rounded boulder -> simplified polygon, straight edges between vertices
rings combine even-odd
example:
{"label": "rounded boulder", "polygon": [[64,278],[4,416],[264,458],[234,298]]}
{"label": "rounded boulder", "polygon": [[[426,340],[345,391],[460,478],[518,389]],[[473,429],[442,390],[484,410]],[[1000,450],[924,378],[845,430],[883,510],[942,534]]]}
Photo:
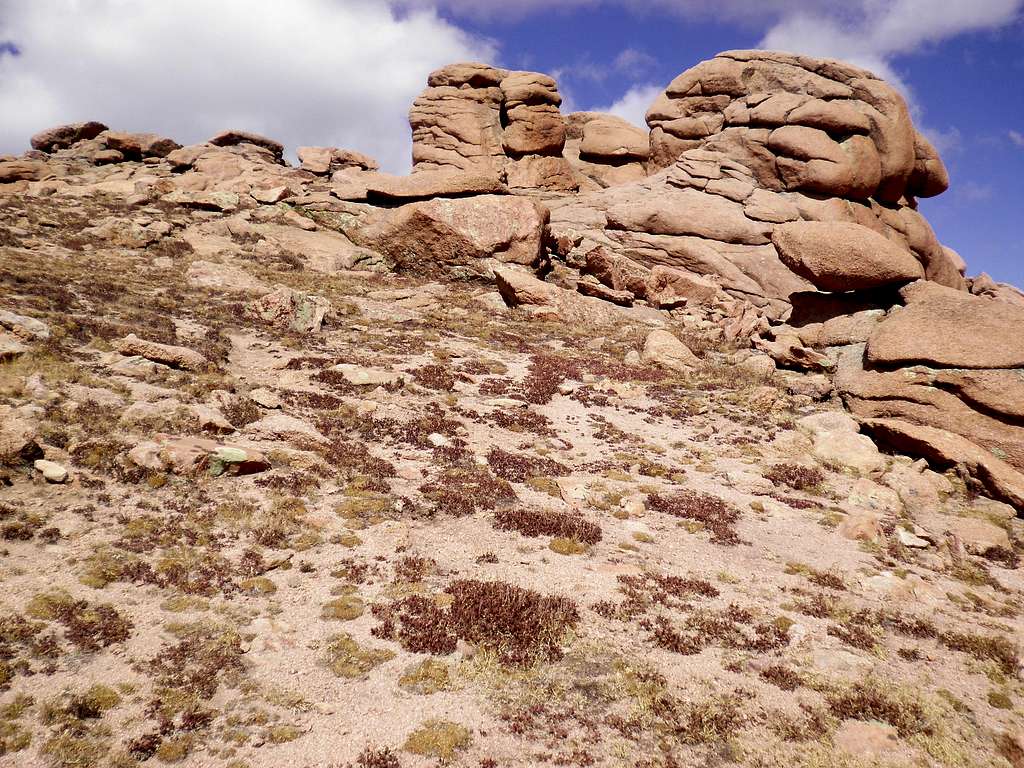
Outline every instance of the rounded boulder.
{"label": "rounded boulder", "polygon": [[797,221],[779,225],[774,229],[772,240],[782,261],[794,272],[810,281],[819,290],[837,292],[870,289],[888,285],[914,281],[924,276],[924,269],[912,253],[881,235],[859,224],[844,222]]}

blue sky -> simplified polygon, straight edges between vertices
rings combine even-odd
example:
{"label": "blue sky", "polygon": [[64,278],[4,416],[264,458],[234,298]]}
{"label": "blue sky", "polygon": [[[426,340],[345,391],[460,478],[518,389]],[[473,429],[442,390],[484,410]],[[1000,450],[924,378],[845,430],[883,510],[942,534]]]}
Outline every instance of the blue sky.
{"label": "blue sky", "polygon": [[345,146],[375,155],[389,171],[406,172],[409,160],[408,107],[432,69],[452,61],[479,60],[556,75],[569,109],[607,108],[638,121],[658,91],[684,69],[727,48],[772,47],[851,60],[895,82],[907,95],[918,124],[938,145],[953,177],[950,192],[921,205],[942,241],[963,254],[973,275],[985,270],[997,279],[1024,284],[1024,41],[1023,0],[688,0],[288,0],[177,0],[173,3],[121,0],[0,0],[0,153],[25,151],[29,135],[43,127],[73,120],[99,119],[118,129],[157,131],[185,143],[201,140],[226,127],[248,128],[273,136],[292,148],[301,144]]}

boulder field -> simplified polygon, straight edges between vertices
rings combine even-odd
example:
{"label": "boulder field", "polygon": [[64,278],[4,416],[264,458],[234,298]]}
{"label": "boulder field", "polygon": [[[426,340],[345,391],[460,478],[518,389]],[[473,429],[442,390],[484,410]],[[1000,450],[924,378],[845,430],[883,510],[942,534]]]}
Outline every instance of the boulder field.
{"label": "boulder field", "polygon": [[25,154],[0,158],[0,765],[21,766],[522,766],[917,766],[1018,768],[1023,757],[1024,648],[1024,292],[978,275],[937,238],[917,202],[947,189],[948,173],[896,90],[870,73],[840,62],[764,51],[729,51],[682,72],[651,105],[643,128],[600,112],[565,113],[555,78],[468,62],[433,71],[411,109],[412,172],[397,176],[354,148],[285,145],[245,129],[227,129],[196,145],[85,121],[40,131]]}
{"label": "boulder field", "polygon": [[[434,72],[410,110],[414,172],[404,177],[381,173],[375,161],[355,151],[327,147],[299,147],[300,167],[288,166],[278,141],[234,129],[187,148],[158,135],[118,133],[95,121],[54,127],[32,137],[33,152],[0,161],[0,181],[12,192],[29,196],[111,194],[136,207],[152,200],[223,214],[189,227],[182,236],[198,253],[216,254],[235,238],[252,237],[264,248],[287,251],[312,270],[360,269],[491,280],[497,263],[521,265],[556,287],[617,304],[673,312],[683,323],[769,355],[780,368],[833,376],[831,390],[861,419],[882,417],[947,431],[970,440],[1016,472],[1024,472],[1024,429],[1021,425],[1024,294],[987,277],[966,278],[963,258],[941,244],[917,207],[917,199],[942,193],[950,183],[942,159],[914,124],[901,94],[869,72],[837,61],[761,51],[729,51],[687,70],[669,84],[647,112],[648,130],[600,113],[561,114],[557,82],[547,75],[468,63],[451,65]],[[988,475],[986,490],[1004,499],[1014,494]],[[283,205],[286,222],[269,221]]]}

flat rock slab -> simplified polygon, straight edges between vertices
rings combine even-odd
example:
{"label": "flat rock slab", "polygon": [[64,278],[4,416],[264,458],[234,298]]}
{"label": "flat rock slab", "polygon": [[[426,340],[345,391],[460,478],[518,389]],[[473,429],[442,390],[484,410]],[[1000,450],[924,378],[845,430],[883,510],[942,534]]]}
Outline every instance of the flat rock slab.
{"label": "flat rock slab", "polygon": [[346,381],[356,386],[394,386],[404,383],[406,376],[401,373],[393,371],[369,368],[353,364],[338,364],[331,369],[342,374]]}
{"label": "flat rock slab", "polygon": [[886,365],[909,365],[922,363],[948,368],[995,369],[1024,368],[1024,308],[1004,302],[977,297],[932,283],[922,281],[906,287],[902,292],[907,304],[905,308],[895,311],[880,324],[868,340],[866,355],[868,362]]}
{"label": "flat rock slab", "polygon": [[1019,513],[1024,510],[1024,476],[1008,464],[965,438],[940,429],[914,424],[896,419],[865,419],[863,425],[874,437],[902,452],[923,457],[943,468],[964,464],[973,476],[977,477],[994,497],[1015,507]]}
{"label": "flat rock slab", "polygon": [[176,368],[193,371],[202,371],[210,364],[203,355],[188,348],[163,344],[142,339],[131,333],[123,339],[112,341],[112,347],[121,354],[127,356],[138,356],[154,362]]}

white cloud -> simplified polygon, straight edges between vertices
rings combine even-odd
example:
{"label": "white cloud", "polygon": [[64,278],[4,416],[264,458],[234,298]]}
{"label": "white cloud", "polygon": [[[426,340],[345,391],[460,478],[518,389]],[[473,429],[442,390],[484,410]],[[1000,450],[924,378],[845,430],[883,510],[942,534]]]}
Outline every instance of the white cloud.
{"label": "white cloud", "polygon": [[961,131],[954,126],[944,130],[924,127],[920,129],[921,131],[941,155],[951,154],[962,149],[962,136]]}
{"label": "white cloud", "polygon": [[764,36],[758,47],[845,60],[871,70],[876,74],[906,89],[891,63],[892,58],[963,33],[999,27],[1013,21],[1024,4],[1024,0],[973,0],[969,2],[936,2],[932,0],[860,0],[845,6],[841,13],[801,9],[802,2],[793,4],[793,11],[785,14]]}
{"label": "white cloud", "polygon": [[645,115],[649,107],[665,88],[661,85],[651,84],[633,86],[619,99],[609,106],[601,107],[595,107],[593,111],[610,113],[623,118],[640,127],[646,127]]}
{"label": "white cloud", "polygon": [[637,76],[657,65],[657,60],[651,55],[635,48],[630,47],[623,50],[617,55],[612,64],[613,68],[617,71],[628,75]]}
{"label": "white cloud", "polygon": [[231,126],[267,134],[293,148],[298,145],[337,145],[375,155],[389,170],[407,170],[410,162],[410,134],[406,114],[431,70],[453,61],[494,59],[495,45],[470,35],[426,8],[396,15],[382,0],[290,0],[286,4],[271,0],[177,0],[173,3],[125,0],[0,0],[0,41],[14,41],[21,55],[0,55],[0,153],[24,151],[33,132],[63,122],[96,119],[122,130],[155,131],[186,143],[200,140]]}
{"label": "white cloud", "polygon": [[1024,134],[1015,130],[1010,130],[1008,134],[1011,141],[1012,142],[1019,147],[1024,148]]}
{"label": "white cloud", "polygon": [[972,181],[968,181],[956,187],[956,194],[963,199],[969,202],[983,202],[991,199],[994,195],[994,188],[990,185]]}

